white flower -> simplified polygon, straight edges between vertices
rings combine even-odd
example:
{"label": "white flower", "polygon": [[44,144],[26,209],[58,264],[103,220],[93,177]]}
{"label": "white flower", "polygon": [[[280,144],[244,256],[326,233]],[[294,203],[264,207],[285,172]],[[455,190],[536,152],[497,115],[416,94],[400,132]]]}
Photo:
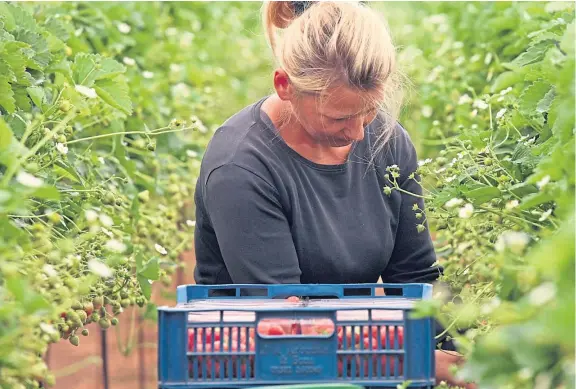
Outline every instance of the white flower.
{"label": "white flower", "polygon": [[91,272],[99,276],[104,278],[108,278],[112,276],[113,274],[112,270],[105,264],[101,262],[96,259],[91,259],[88,263],[88,267]]}
{"label": "white flower", "polygon": [[501,300],[497,297],[495,297],[488,302],[482,305],[481,309],[481,313],[485,315],[492,313],[501,303]]}
{"label": "white flower", "polygon": [[478,113],[478,110],[477,109],[473,109],[475,110],[471,111],[470,116],[472,117],[476,117]]}
{"label": "white flower", "polygon": [[438,174],[442,173],[446,171],[446,169],[447,168],[443,167],[434,171],[436,172],[434,173]]}
{"label": "white flower", "polygon": [[503,117],[507,110],[506,108],[503,108],[499,110],[496,114],[496,118],[499,119]]}
{"label": "white flower", "polygon": [[186,222],[187,226],[192,227],[194,227],[196,225],[196,221],[188,220],[186,220]]}
{"label": "white flower", "polygon": [[125,244],[115,239],[111,239],[106,242],[105,247],[108,251],[113,252],[120,253],[124,252],[127,248]]}
{"label": "white flower", "polygon": [[481,56],[478,54],[473,55],[470,59],[470,62],[476,62],[481,59]]}
{"label": "white flower", "polygon": [[56,277],[58,274],[52,265],[48,264],[44,264],[42,270],[43,268],[44,273],[49,277]]}
{"label": "white flower", "polygon": [[96,221],[98,218],[98,214],[96,211],[92,210],[86,210],[85,212],[85,216],[87,220],[87,221],[92,222]]}
{"label": "white flower", "polygon": [[463,200],[458,198],[452,198],[445,203],[445,207],[448,208],[453,208],[462,204],[463,202]]}
{"label": "white flower", "polygon": [[505,207],[509,210],[515,208],[519,205],[519,201],[515,199],[508,202]]}
{"label": "white flower", "polygon": [[103,157],[98,157],[98,161],[103,165],[105,164],[105,161]]}
{"label": "white flower", "polygon": [[163,255],[165,255],[167,254],[167,250],[162,246],[158,244],[154,244],[156,245],[154,246],[157,252]]}
{"label": "white flower", "polygon": [[154,73],[150,71],[144,71],[143,70],[142,75],[145,79],[150,79],[154,77]]}
{"label": "white flower", "polygon": [[56,149],[62,154],[67,154],[68,152],[68,147],[62,143],[57,143],[56,145]]}
{"label": "white flower", "polygon": [[177,73],[181,71],[182,70],[182,66],[178,64],[170,64],[169,68],[170,72]]}
{"label": "white flower", "polygon": [[461,95],[458,101],[458,104],[461,105],[468,103],[472,101],[471,97],[467,94],[463,94],[465,95]]}
{"label": "white flower", "polygon": [[97,94],[95,90],[95,89],[81,85],[75,85],[75,90],[79,93],[83,95],[88,98],[97,98]]}
{"label": "white flower", "polygon": [[173,95],[179,98],[187,98],[191,96],[191,89],[184,83],[181,82],[177,84],[172,88]]}
{"label": "white flower", "polygon": [[488,108],[488,104],[482,100],[476,99],[473,104],[473,107],[478,108],[482,110],[486,109]]}
{"label": "white flower", "polygon": [[457,66],[458,66],[462,65],[465,61],[466,60],[464,56],[460,56],[454,60],[454,65]]}
{"label": "white flower", "polygon": [[513,231],[506,231],[500,235],[495,245],[495,249],[499,252],[504,252],[507,248],[514,254],[521,255],[530,240],[530,238],[526,233]]}
{"label": "white flower", "polygon": [[532,138],[528,139],[525,143],[527,145],[529,145],[535,142],[536,138]]}
{"label": "white flower", "polygon": [[133,66],[137,63],[136,62],[133,58],[127,57],[123,57],[123,63],[129,66]]}
{"label": "white flower", "polygon": [[539,221],[544,221],[551,215],[552,211],[552,209],[548,209],[550,210],[544,212],[539,219]]}
{"label": "white flower", "polygon": [[100,223],[104,226],[111,227],[114,223],[111,217],[105,214],[101,214],[99,217]]}
{"label": "white flower", "polygon": [[457,180],[457,176],[456,175],[452,175],[454,176],[448,177],[446,178],[446,182],[449,183],[455,180],[456,178]]}
{"label": "white flower", "polygon": [[192,150],[187,150],[186,153],[188,157],[193,158],[194,158],[198,156],[198,153],[196,151]]}
{"label": "white flower", "polygon": [[465,219],[467,219],[471,217],[474,211],[474,209],[473,205],[468,203],[469,204],[464,205],[464,207],[460,208],[459,213],[459,217]]}
{"label": "white flower", "polygon": [[540,180],[536,183],[537,187],[541,190],[543,188],[550,182],[550,177],[551,176],[547,175]]}
{"label": "white flower", "polygon": [[181,35],[179,43],[181,48],[185,48],[190,47],[195,36],[193,33],[186,31]]}
{"label": "white flower", "polygon": [[528,294],[528,299],[531,304],[535,306],[540,306],[544,305],[554,299],[556,295],[557,290],[555,285],[551,282],[547,282],[540,285],[531,291],[529,295]]}
{"label": "white flower", "polygon": [[487,53],[485,57],[484,62],[485,65],[489,65],[492,59],[492,53],[488,52],[490,53]]}
{"label": "white flower", "polygon": [[461,152],[457,154],[458,159],[461,160],[463,158],[464,158],[465,155],[464,152]]}
{"label": "white flower", "polygon": [[25,186],[35,188],[39,187],[43,185],[43,180],[28,173],[23,171],[22,171],[17,175],[16,179],[19,183]]}
{"label": "white flower", "polygon": [[120,32],[124,34],[128,34],[131,30],[131,26],[125,23],[121,23],[117,25],[117,27]]}
{"label": "white flower", "polygon": [[168,36],[174,36],[178,34],[178,30],[176,28],[172,27],[165,29],[165,35]]}
{"label": "white flower", "polygon": [[423,166],[432,162],[432,159],[428,158],[427,159],[419,161],[418,162],[418,166]]}
{"label": "white flower", "polygon": [[40,329],[45,333],[49,335],[52,335],[57,333],[57,332],[54,326],[50,324],[44,323],[40,323]]}
{"label": "white flower", "polygon": [[439,126],[440,124],[441,123],[437,120],[435,120],[431,123],[435,126]]}
{"label": "white flower", "polygon": [[426,105],[422,107],[421,112],[424,117],[428,118],[432,116],[433,112],[433,111],[432,107]]}

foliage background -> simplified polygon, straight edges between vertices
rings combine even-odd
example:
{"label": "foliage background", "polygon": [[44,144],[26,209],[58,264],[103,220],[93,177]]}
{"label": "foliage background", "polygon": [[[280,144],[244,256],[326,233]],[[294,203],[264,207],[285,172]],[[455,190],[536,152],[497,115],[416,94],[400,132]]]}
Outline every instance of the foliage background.
{"label": "foliage background", "polygon": [[[259,24],[259,3],[253,2],[98,2],[0,3],[0,388],[32,388],[55,380],[41,360],[50,342],[82,343],[81,329],[92,321],[108,328],[128,306],[140,306],[153,317],[154,306],[150,299],[150,282],[169,282],[179,263],[178,254],[191,248],[194,214],[191,197],[202,153],[214,129],[234,112],[270,91],[271,60]],[[422,160],[419,171],[426,194],[426,218],[415,210],[415,228],[431,228],[450,291],[421,307],[421,313],[438,315],[469,360],[461,374],[480,381],[482,388],[565,388],[574,386],[574,6],[567,2],[410,2],[371,2],[387,17],[398,46],[399,62],[413,83],[401,121],[410,132]],[[395,185],[392,168],[389,190],[402,190]]]}

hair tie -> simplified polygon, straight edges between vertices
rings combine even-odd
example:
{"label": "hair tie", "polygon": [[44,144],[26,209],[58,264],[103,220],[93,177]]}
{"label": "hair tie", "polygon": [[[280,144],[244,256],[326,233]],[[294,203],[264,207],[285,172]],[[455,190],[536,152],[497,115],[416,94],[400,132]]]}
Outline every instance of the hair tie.
{"label": "hair tie", "polygon": [[296,16],[300,16],[301,14],[313,4],[313,1],[292,1],[291,4],[293,8],[294,12]]}

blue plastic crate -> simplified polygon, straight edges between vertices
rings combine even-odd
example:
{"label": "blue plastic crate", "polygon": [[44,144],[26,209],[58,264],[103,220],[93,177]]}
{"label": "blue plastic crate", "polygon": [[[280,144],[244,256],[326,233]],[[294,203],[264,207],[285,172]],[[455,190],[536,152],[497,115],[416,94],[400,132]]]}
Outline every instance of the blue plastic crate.
{"label": "blue plastic crate", "polygon": [[[337,383],[358,385],[368,388],[394,388],[408,380],[411,388],[433,388],[435,383],[434,336],[434,323],[432,318],[411,319],[409,315],[415,301],[431,298],[432,284],[280,284],[276,285],[183,285],[178,287],[176,307],[159,307],[158,371],[159,389],[231,388],[252,388],[260,386]],[[287,334],[271,336],[262,328],[278,322]],[[325,325],[323,333],[310,333],[315,327],[309,325],[311,320]],[[290,296],[307,296],[302,303],[290,303],[282,298]],[[392,289],[401,293],[385,296],[377,294],[377,289]],[[365,334],[375,334],[364,342]]]}

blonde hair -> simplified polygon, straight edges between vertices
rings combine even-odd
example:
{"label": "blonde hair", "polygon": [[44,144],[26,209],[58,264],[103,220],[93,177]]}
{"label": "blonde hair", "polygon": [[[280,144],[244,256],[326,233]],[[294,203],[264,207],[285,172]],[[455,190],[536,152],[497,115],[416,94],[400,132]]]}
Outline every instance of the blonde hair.
{"label": "blonde hair", "polygon": [[[402,75],[396,68],[396,51],[386,22],[381,14],[358,2],[325,1],[311,2],[266,1],[262,9],[262,19],[268,43],[278,64],[288,75],[293,86],[298,92],[323,95],[329,87],[344,85],[359,92],[381,90],[381,100],[370,102],[378,107],[384,117],[383,127],[378,135],[374,151],[379,151],[389,139],[395,126],[402,105],[403,93]],[[278,29],[283,31],[280,37]]]}

